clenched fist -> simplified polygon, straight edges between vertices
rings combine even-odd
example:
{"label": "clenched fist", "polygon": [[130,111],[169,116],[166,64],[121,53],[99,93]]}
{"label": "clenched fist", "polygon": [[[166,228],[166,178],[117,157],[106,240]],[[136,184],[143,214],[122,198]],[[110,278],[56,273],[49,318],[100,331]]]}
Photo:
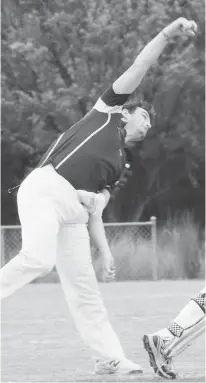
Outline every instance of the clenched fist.
{"label": "clenched fist", "polygon": [[192,20],[187,20],[186,18],[180,17],[163,29],[163,32],[168,38],[178,36],[195,36],[198,28],[196,22]]}

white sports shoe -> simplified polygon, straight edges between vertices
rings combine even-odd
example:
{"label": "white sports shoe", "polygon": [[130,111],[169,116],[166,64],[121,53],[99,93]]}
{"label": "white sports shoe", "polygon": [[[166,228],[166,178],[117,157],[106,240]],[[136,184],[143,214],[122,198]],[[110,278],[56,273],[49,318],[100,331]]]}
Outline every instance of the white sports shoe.
{"label": "white sports shoe", "polygon": [[166,341],[165,341],[159,337],[161,336],[154,334],[146,334],[148,335],[144,335],[143,340],[144,347],[148,354],[151,367],[153,368],[155,373],[160,376],[169,379],[176,379],[176,373],[173,364],[172,358],[168,358],[164,355],[164,351],[166,347]]}
{"label": "white sports shoe", "polygon": [[95,373],[100,375],[101,374],[138,374],[143,373],[142,367],[139,365],[125,358],[126,359],[121,360],[101,361],[97,360],[95,364]]}

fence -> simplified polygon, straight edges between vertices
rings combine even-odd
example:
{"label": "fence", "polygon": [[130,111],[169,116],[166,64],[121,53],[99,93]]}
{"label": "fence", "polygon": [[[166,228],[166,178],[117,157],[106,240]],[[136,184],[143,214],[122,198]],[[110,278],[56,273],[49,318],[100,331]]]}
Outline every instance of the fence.
{"label": "fence", "polygon": [[[134,258],[138,252],[138,248],[142,240],[149,244],[149,267],[151,268],[150,273],[153,280],[157,280],[157,261],[156,226],[156,218],[151,216],[150,221],[144,222],[115,223],[108,223],[104,224],[107,237],[109,243],[111,248],[112,252],[115,252],[115,249],[119,243],[119,248],[118,252],[124,253],[125,250],[130,251],[132,244],[135,249]],[[12,258],[20,251],[21,247],[21,226],[1,226],[1,264],[2,266],[6,263]],[[97,250],[92,244],[92,255],[94,259],[97,258]],[[122,245],[122,241],[124,238],[126,245],[126,249]],[[122,253],[122,258],[124,255]]]}

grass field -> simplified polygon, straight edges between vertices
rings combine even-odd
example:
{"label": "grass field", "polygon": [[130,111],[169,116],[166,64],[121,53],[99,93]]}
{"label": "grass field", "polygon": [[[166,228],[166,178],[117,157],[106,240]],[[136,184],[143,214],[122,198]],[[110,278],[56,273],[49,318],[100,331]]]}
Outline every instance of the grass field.
{"label": "grass field", "polygon": [[[110,377],[103,376],[98,377],[93,374],[93,362],[91,358],[91,352],[80,340],[72,322],[59,284],[31,284],[3,302],[2,307],[2,333],[1,346],[2,350],[1,367],[2,373],[1,382],[43,382],[98,381],[128,381],[128,378]],[[145,382],[163,380],[155,377],[149,365],[147,355],[143,347],[141,339],[144,333],[151,332],[160,328],[168,323],[188,301],[191,295],[199,291],[203,286],[205,282],[198,280],[188,281],[129,282],[106,284],[99,285],[112,323],[119,336],[128,357],[142,365],[145,373],[140,377],[130,378],[130,381]],[[198,338],[194,345],[190,347],[181,355],[176,358],[175,364],[180,377],[178,381],[203,382],[205,373],[204,369],[205,351],[204,339]]]}

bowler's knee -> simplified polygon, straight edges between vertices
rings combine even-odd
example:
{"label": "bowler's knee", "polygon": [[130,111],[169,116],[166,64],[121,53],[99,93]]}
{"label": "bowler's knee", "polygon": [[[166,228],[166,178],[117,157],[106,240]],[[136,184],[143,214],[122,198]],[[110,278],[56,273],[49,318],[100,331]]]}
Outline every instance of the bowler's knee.
{"label": "bowler's knee", "polygon": [[43,273],[49,273],[53,268],[55,264],[55,259],[54,261],[53,257],[49,258],[47,258],[42,255],[41,257],[37,256],[34,256],[30,253],[24,250],[21,250],[19,254],[19,257],[21,262],[21,266],[25,268],[37,269],[38,270]]}

